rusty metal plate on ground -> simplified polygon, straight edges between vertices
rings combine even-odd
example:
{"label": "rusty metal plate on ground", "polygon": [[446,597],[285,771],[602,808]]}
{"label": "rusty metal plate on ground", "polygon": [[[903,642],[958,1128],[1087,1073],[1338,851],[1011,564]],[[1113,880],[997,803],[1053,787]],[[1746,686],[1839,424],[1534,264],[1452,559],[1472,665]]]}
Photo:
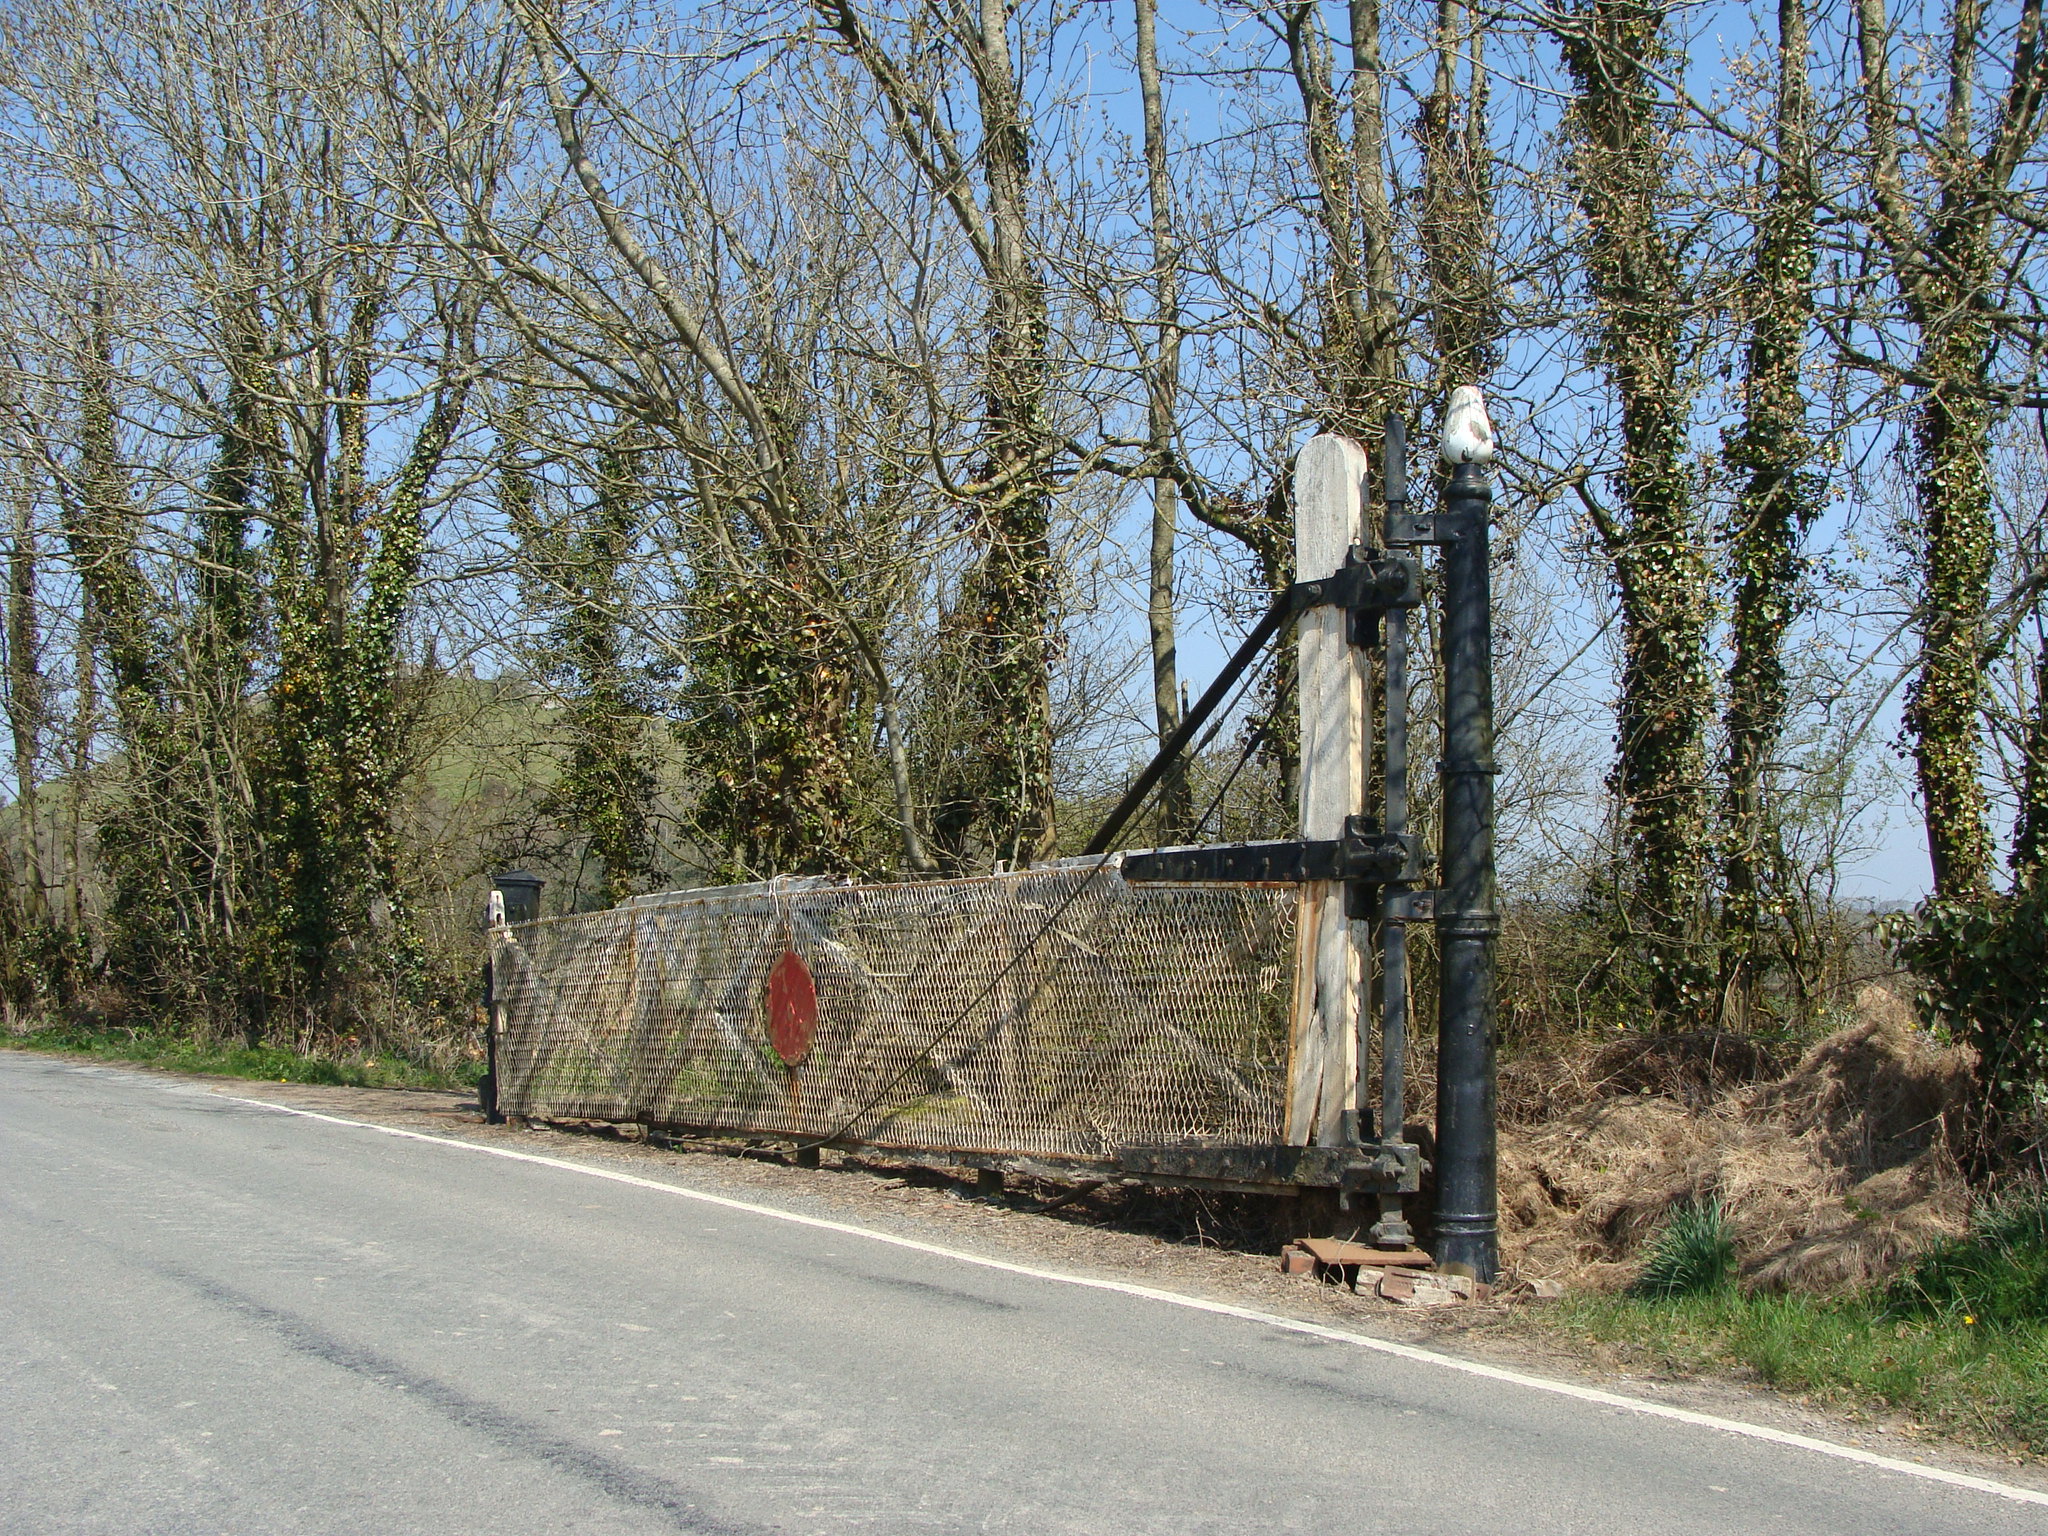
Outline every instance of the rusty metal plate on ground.
{"label": "rusty metal plate on ground", "polygon": [[1358,1265],[1381,1267],[1429,1267],[1435,1262],[1428,1253],[1415,1248],[1393,1250],[1376,1248],[1336,1239],[1302,1238],[1296,1243],[1322,1264],[1335,1266]]}
{"label": "rusty metal plate on ground", "polygon": [[771,969],[767,982],[766,997],[770,1042],[777,1055],[789,1066],[799,1065],[810,1052],[818,1025],[818,998],[812,974],[803,959],[792,949],[786,949]]}

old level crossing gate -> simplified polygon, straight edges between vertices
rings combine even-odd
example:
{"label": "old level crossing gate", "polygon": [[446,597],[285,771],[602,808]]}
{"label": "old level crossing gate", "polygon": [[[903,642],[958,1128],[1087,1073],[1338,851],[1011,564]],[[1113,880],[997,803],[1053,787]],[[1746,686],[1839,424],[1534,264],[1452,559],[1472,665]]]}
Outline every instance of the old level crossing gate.
{"label": "old level crossing gate", "polygon": [[[793,879],[639,897],[608,911],[542,919],[532,876],[501,876],[493,893],[487,969],[490,1110],[498,1114],[621,1121],[663,1130],[881,1149],[970,1167],[1272,1193],[1322,1189],[1373,1202],[1372,1242],[1405,1248],[1425,1162],[1405,1133],[1409,924],[1431,921],[1438,944],[1437,1101],[1430,1242],[1438,1263],[1490,1280],[1495,1272],[1493,739],[1488,539],[1491,437],[1476,390],[1459,390],[1445,428],[1447,475],[1428,512],[1410,510],[1402,423],[1388,422],[1379,505],[1369,502],[1366,450],[1327,434],[1306,444],[1295,467],[1297,581],[1278,598],[1079,859],[973,878],[864,885]],[[1209,718],[1290,622],[1296,631],[1302,760],[1299,840],[1112,852],[1115,839]],[[1408,823],[1408,616],[1423,600],[1422,554],[1438,553],[1443,854],[1437,872]]]}

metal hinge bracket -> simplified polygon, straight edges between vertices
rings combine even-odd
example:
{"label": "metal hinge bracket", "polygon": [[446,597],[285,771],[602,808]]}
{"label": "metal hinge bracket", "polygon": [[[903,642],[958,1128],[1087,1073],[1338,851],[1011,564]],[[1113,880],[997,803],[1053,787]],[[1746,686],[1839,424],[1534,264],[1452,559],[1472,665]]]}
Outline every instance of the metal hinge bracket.
{"label": "metal hinge bracket", "polygon": [[1291,604],[1299,610],[1322,606],[1338,606],[1350,615],[1349,640],[1355,646],[1376,645],[1380,618],[1387,610],[1419,607],[1423,601],[1420,562],[1417,556],[1365,549],[1354,545],[1347,555],[1346,564],[1330,576],[1296,583],[1288,590]]}

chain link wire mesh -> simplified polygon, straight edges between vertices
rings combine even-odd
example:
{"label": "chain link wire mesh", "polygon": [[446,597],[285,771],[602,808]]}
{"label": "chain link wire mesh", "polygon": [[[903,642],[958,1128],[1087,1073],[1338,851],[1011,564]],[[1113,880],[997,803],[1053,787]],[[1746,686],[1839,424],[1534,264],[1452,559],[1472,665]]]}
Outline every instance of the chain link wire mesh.
{"label": "chain link wire mesh", "polygon": [[[491,939],[501,1110],[531,1117],[602,1120],[959,1153],[1105,1161],[1121,1146],[1208,1140],[1268,1145],[1281,1139],[1297,895],[1289,889],[1137,887],[1092,861],[1009,874],[887,885],[774,884],[647,896],[612,910],[496,928]],[[769,972],[792,949],[808,966],[818,996],[817,1027],[807,1055],[789,1066],[770,1044],[766,996]]]}

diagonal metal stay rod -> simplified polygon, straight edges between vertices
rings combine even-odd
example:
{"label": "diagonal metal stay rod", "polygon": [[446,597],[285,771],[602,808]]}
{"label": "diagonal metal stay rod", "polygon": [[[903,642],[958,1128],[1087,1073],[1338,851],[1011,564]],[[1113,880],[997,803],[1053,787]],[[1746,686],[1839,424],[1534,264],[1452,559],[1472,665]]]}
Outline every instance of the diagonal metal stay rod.
{"label": "diagonal metal stay rod", "polygon": [[1303,588],[1314,584],[1296,584],[1280,594],[1134,782],[1083,850],[1083,857],[1104,854],[1211,714],[1226,700],[1238,680],[1286,621],[1314,600]]}

